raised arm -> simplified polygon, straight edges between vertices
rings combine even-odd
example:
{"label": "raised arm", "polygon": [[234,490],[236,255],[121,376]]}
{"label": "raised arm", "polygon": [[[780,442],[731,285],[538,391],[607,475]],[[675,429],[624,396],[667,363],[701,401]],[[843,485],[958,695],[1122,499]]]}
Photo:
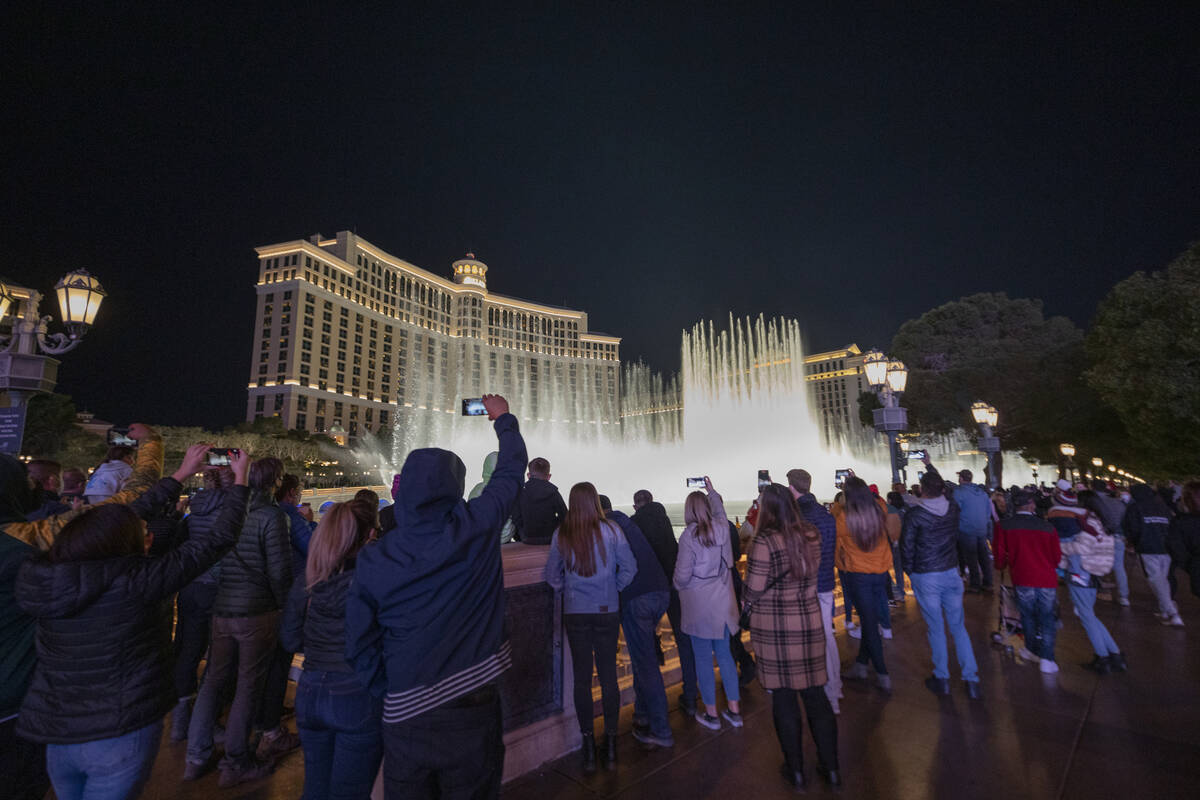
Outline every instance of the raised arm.
{"label": "raised arm", "polygon": [[520,433],[518,420],[511,414],[506,399],[497,395],[485,395],[483,399],[498,438],[498,456],[495,470],[480,496],[467,502],[468,511],[474,519],[485,523],[487,530],[498,533],[511,512],[519,490],[527,459],[525,443]]}

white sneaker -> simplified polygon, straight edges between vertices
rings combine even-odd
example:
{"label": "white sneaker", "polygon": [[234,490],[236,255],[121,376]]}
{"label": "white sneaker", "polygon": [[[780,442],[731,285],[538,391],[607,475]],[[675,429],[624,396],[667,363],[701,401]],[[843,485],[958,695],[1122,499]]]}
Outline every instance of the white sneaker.
{"label": "white sneaker", "polygon": [[893,639],[893,630],[890,628],[885,628],[881,626],[879,628],[882,638],[890,640]]}
{"label": "white sneaker", "polygon": [[1035,662],[1040,661],[1039,657],[1034,654],[1030,651],[1023,647],[1018,650],[1019,655],[1024,661]]}
{"label": "white sneaker", "polygon": [[1183,627],[1184,623],[1179,614],[1168,617],[1163,617],[1162,624],[1175,627]]}
{"label": "white sneaker", "polygon": [[1127,597],[1123,597],[1118,599],[1119,605],[1123,607],[1130,607],[1130,602]]}
{"label": "white sneaker", "polygon": [[862,631],[860,626],[855,626],[857,627],[847,629],[850,638],[857,639],[862,639]]}
{"label": "white sneaker", "polygon": [[849,632],[854,630],[859,627],[853,620],[848,620],[845,624],[845,630]]}
{"label": "white sneaker", "polygon": [[1039,665],[1040,671],[1045,674],[1053,674],[1058,672],[1059,668],[1056,662],[1050,660],[1042,659]]}

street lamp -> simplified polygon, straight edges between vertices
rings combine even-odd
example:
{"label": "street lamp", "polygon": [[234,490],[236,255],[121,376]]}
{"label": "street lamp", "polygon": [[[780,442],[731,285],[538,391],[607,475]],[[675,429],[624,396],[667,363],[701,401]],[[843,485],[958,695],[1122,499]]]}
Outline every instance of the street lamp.
{"label": "street lamp", "polygon": [[998,422],[998,412],[996,408],[984,402],[974,402],[971,408],[973,418],[980,428],[979,448],[985,455],[987,461],[988,489],[996,489],[1000,484],[997,467],[999,460],[997,456],[1000,450],[1000,441],[993,431]]}
{"label": "street lamp", "polygon": [[871,350],[864,357],[863,367],[868,383],[879,395],[882,407],[873,411],[874,429],[888,436],[888,448],[893,484],[900,482],[900,468],[898,463],[896,442],[898,434],[907,430],[907,410],[899,406],[899,398],[906,389],[908,370],[902,361],[890,359],[878,350]]}
{"label": "street lamp", "polygon": [[1061,443],[1059,449],[1062,458],[1060,458],[1059,478],[1071,477],[1068,472],[1072,465],[1071,461],[1076,452],[1075,445],[1068,443]]}
{"label": "street lamp", "polygon": [[42,293],[28,288],[0,283],[0,323],[12,326],[7,336],[0,336],[0,391],[8,395],[8,408],[0,408],[0,452],[19,453],[22,441],[26,405],[34,394],[52,392],[57,384],[58,360],[49,356],[64,354],[76,348],[93,324],[106,293],[98,281],[83,268],[67,273],[54,287],[66,332],[49,333],[50,316],[42,317],[39,309]]}

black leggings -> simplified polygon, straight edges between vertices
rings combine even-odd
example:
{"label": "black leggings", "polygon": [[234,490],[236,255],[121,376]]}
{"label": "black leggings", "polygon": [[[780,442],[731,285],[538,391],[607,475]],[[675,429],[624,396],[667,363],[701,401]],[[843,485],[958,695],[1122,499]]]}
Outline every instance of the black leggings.
{"label": "black leggings", "polygon": [[571,650],[574,684],[573,696],[580,730],[585,734],[593,734],[594,706],[591,689],[594,661],[602,692],[602,703],[606,734],[617,734],[620,706],[620,695],[617,678],[616,660],[618,643],[619,613],[601,613],[597,614],[565,614],[564,619],[567,637]]}
{"label": "black leggings", "polygon": [[771,690],[773,716],[776,731],[788,769],[793,772],[801,772],[803,767],[802,744],[802,726],[798,700],[803,701],[813,738],[816,745],[819,766],[825,770],[838,770],[836,717],[822,685],[800,690],[781,688]]}

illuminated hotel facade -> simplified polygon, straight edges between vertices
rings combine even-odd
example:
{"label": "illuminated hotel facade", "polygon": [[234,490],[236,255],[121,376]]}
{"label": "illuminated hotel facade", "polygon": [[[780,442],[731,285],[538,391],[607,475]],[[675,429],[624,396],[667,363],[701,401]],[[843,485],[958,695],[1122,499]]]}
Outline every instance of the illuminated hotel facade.
{"label": "illuminated hotel facade", "polygon": [[493,294],[487,290],[487,265],[470,254],[452,264],[452,278],[444,278],[389,254],[354,233],[344,231],[329,239],[318,236],[255,248],[259,259],[256,318],[246,420],[278,415],[286,428],[326,434],[352,442],[365,432],[377,433],[394,424],[398,413],[423,426],[460,412],[459,400],[489,392],[520,398],[522,415],[552,423],[619,425],[619,337],[588,331],[587,313]]}
{"label": "illuminated hotel facade", "polygon": [[812,406],[817,411],[825,441],[832,441],[849,434],[860,425],[858,397],[869,388],[863,368],[864,355],[856,344],[849,344],[845,348],[805,356],[805,380],[808,387]]}

